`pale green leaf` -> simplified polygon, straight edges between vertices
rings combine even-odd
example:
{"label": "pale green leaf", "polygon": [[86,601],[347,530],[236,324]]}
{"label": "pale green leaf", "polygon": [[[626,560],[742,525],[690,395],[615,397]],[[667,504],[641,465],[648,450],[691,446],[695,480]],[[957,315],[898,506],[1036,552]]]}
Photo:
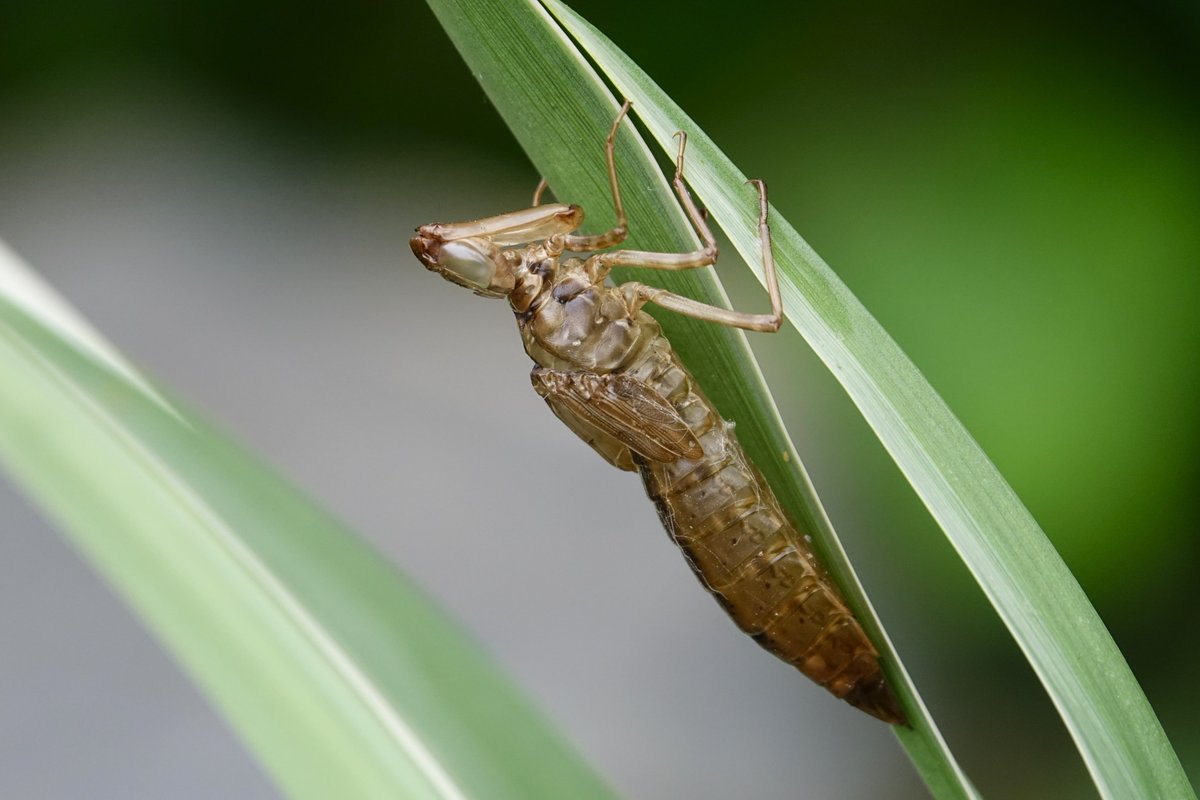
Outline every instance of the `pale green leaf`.
{"label": "pale green leaf", "polygon": [[0,462],[129,603],[212,699],[283,790],[293,797],[525,798],[609,796],[607,789],[459,630],[380,557],[294,490],[189,414],[167,404],[65,304],[0,248]]}

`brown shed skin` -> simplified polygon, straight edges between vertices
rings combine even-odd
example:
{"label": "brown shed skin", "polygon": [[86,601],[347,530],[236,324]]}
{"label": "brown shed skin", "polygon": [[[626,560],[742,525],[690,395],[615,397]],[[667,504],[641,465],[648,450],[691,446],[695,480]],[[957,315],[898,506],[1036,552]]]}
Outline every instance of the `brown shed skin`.
{"label": "brown shed skin", "polygon": [[[631,312],[621,287],[592,283],[586,265],[570,259],[560,268],[511,295],[526,351],[540,366],[563,372],[626,374],[651,387],[673,407],[703,447],[703,456],[666,462],[649,460],[564,411],[552,392],[545,395],[548,403],[570,427],[617,467],[637,469],[667,531],[701,581],[739,627],[769,651],[839,697],[889,724],[905,724],[903,713],[883,678],[876,650],[818,562],[808,541],[783,512],[773,492],[739,445],[731,423],[724,421],[677,357],[656,321],[642,310]],[[523,260],[544,264],[536,247]]]}
{"label": "brown shed skin", "polygon": [[[876,650],[818,562],[806,538],[786,516],[770,488],[743,451],[729,422],[724,421],[677,357],[657,322],[640,308],[648,300],[664,303],[661,293],[635,283],[613,286],[605,281],[613,254],[594,254],[586,260],[561,257],[568,246],[606,245],[624,238],[624,225],[598,237],[570,237],[584,217],[580,207],[556,205],[466,223],[424,225],[411,243],[415,255],[432,271],[485,297],[508,297],[527,353],[537,365],[531,377],[535,389],[563,422],[615,467],[639,473],[667,531],[697,575],[738,626],[774,655],[795,667],[839,698],[890,724],[905,724],[905,717],[883,677]],[[708,253],[674,255],[621,251],[625,259],[653,261],[668,268],[689,267],[716,256]],[[727,312],[702,306],[701,313],[717,321]],[[762,197],[764,247],[768,248],[765,191]],[[758,329],[777,330],[778,318]],[[677,177],[681,200],[691,203]]]}

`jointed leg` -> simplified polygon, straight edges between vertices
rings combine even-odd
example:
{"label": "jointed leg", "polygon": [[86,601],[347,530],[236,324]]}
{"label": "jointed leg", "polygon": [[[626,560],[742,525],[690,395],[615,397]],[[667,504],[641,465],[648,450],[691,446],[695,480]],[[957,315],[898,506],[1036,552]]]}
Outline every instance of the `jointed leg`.
{"label": "jointed leg", "polygon": [[693,226],[706,246],[702,252],[710,259],[710,263],[715,263],[718,257],[718,249],[713,235],[707,223],[707,213],[699,210],[686,186],[684,178],[684,157],[687,141],[687,134],[681,130],[676,133],[679,143],[676,163],[677,169],[673,181],[673,185],[680,200]]}
{"label": "jointed leg", "polygon": [[598,274],[605,275],[613,266],[630,266],[666,270],[679,270],[713,265],[718,257],[718,249],[704,214],[697,207],[684,181],[684,156],[687,140],[686,134],[681,131],[676,134],[680,143],[676,161],[677,169],[673,182],[678,197],[688,217],[704,244],[703,249],[686,253],[667,253],[631,250],[621,250],[600,254],[596,257]]}
{"label": "jointed leg", "polygon": [[[588,252],[613,246],[623,241],[627,234],[627,217],[621,200],[615,163],[615,140],[621,123],[631,107],[631,102],[627,99],[623,104],[618,115],[613,124],[608,135],[605,148],[610,186],[617,218],[617,225],[607,232],[593,236],[577,235],[568,235],[565,240],[565,248],[570,251],[579,252]],[[535,200],[540,196],[535,193]]]}
{"label": "jointed leg", "polygon": [[541,178],[535,190],[532,201],[532,207],[536,207],[540,205],[542,195],[548,186],[548,184],[545,178]]}
{"label": "jointed leg", "polygon": [[[749,314],[713,306],[676,294],[635,282],[623,284],[622,288],[634,309],[639,308],[648,301],[688,316],[744,329],[769,332],[777,331],[782,324],[782,305],[767,219],[768,207],[765,184],[760,180],[750,180],[758,189],[760,201],[759,233],[764,272],[772,308],[771,314]],[[669,270],[678,270],[713,265],[717,259],[718,249],[704,212],[697,207],[684,181],[684,157],[687,139],[685,133],[680,130],[674,187],[685,212],[704,244],[703,249],[686,253],[668,253],[628,250],[597,254],[587,261],[596,280],[602,280],[614,265]],[[621,201],[615,163],[615,140],[620,124],[630,109],[631,101],[626,99],[606,139],[606,154],[611,191],[617,216],[617,226],[605,233],[593,236],[566,235],[564,242],[566,250],[584,252],[606,248],[623,241],[627,231],[627,218]],[[544,179],[533,194],[535,208],[545,187]]]}
{"label": "jointed leg", "polygon": [[[637,309],[647,302],[653,302],[663,307],[690,317],[744,329],[767,332],[777,332],[782,322],[782,305],[767,219],[768,207],[765,183],[756,179],[747,182],[755,184],[759,191],[760,213],[758,226],[764,273],[772,308],[771,314],[754,314],[734,311],[710,305],[661,289],[634,282],[622,284],[621,288],[632,308]],[[700,217],[693,204],[684,203],[694,224]],[[659,267],[658,268],[676,269],[681,267]]]}

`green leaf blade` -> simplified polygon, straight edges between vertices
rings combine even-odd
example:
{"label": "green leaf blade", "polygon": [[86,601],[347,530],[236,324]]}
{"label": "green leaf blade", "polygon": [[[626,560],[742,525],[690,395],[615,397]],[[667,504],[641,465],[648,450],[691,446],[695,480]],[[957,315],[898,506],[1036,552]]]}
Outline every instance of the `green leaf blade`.
{"label": "green leaf blade", "polygon": [[9,291],[19,267],[0,250],[0,461],[143,619],[211,698],[282,789],[293,797],[412,797],[416,798],[612,796],[607,787],[549,727],[467,637],[380,557],[283,481],[191,416],[161,399],[88,329],[60,327]]}
{"label": "green leaf blade", "polygon": [[[1195,797],[1183,770],[1140,686],[1081,588],[1030,514],[1001,475],[919,371],[827,265],[776,211],[771,218],[786,315],[841,383],[954,546],[1031,663],[1071,733],[1101,794],[1107,797]],[[754,207],[740,187],[746,178],[655,83],[605,36],[557,0],[543,1],[623,94],[630,98],[658,144],[670,154],[675,130],[689,133],[688,180],[760,280]]]}

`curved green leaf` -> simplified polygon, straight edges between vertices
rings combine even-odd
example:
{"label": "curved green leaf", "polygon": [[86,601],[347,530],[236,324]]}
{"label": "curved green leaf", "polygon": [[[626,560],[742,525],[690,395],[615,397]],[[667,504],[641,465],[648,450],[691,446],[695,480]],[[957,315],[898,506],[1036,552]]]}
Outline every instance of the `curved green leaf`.
{"label": "curved green leaf", "polygon": [[605,797],[609,791],[492,667],[474,644],[375,553],[286,484],[194,418],[163,401],[93,332],[0,245],[0,461],[135,609],[215,702],[289,797],[459,797]]}
{"label": "curved green leaf", "polygon": [[[1101,794],[1107,797],[1194,797],[1180,764],[1144,694],[1114,642],[1073,576],[1015,493],[919,371],[830,268],[777,212],[772,211],[772,227],[787,317],[836,376],[954,546],[1034,668],[1072,735]],[[670,154],[677,129],[689,132],[689,182],[757,275],[756,207],[744,189],[745,177],[683,111],[612,42],[558,0],[543,1],[634,107],[658,144]]]}

